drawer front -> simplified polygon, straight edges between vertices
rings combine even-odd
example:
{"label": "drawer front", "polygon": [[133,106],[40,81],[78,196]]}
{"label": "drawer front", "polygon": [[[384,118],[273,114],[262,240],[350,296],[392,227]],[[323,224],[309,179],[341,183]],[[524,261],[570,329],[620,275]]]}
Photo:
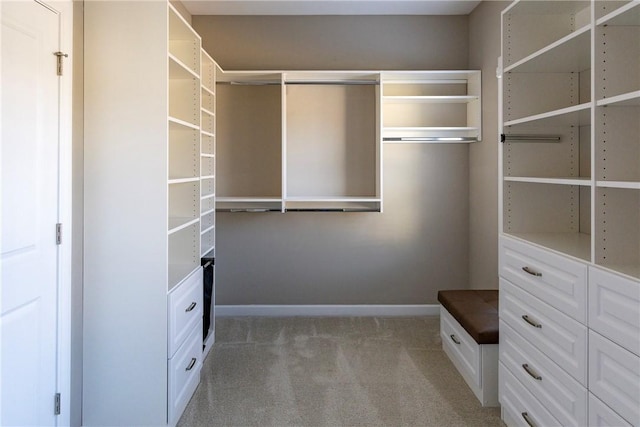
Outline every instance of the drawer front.
{"label": "drawer front", "polygon": [[587,293],[586,287],[587,281],[587,265],[530,245],[501,236],[499,258],[500,275],[515,285],[520,287],[571,317],[582,323],[586,323]]}
{"label": "drawer front", "polygon": [[196,325],[202,320],[203,312],[203,292],[202,269],[199,269],[172,290],[168,297],[168,310],[169,314],[168,335],[168,357],[171,358],[186,339]]}
{"label": "drawer front", "polygon": [[546,427],[560,426],[562,424],[553,417],[549,411],[520,383],[501,362],[499,366],[500,385],[499,398],[502,409],[502,414],[503,420],[507,426],[512,427],[516,426],[531,427],[531,426]]}
{"label": "drawer front", "polygon": [[581,384],[586,387],[587,367],[586,363],[587,347],[587,331],[586,327],[546,304],[503,279],[500,279],[500,318],[522,336],[527,341],[551,359]]}
{"label": "drawer front", "polygon": [[564,426],[587,426],[587,393],[586,389],[549,359],[541,353],[508,326],[501,321],[500,328],[500,360],[510,371],[541,403]]}
{"label": "drawer front", "polygon": [[589,426],[592,427],[633,427],[615,412],[591,393],[589,395]]}
{"label": "drawer front", "polygon": [[170,424],[175,425],[181,415],[199,383],[202,364],[202,320],[193,329],[185,342],[176,353],[174,357],[169,360],[168,365],[168,405],[169,409],[168,413]]}
{"label": "drawer front", "polygon": [[589,269],[589,328],[596,331],[637,355],[640,355],[640,281],[631,280],[593,267]]}
{"label": "drawer front", "polygon": [[481,386],[480,351],[480,347],[475,341],[460,325],[449,313],[445,308],[441,307],[440,310],[441,332],[441,339],[445,348],[455,361],[456,366],[462,371],[461,374],[470,380],[474,385]]}
{"label": "drawer front", "polygon": [[591,392],[631,424],[636,426],[640,426],[640,357],[628,351],[596,333],[592,331],[589,334],[589,388]]}

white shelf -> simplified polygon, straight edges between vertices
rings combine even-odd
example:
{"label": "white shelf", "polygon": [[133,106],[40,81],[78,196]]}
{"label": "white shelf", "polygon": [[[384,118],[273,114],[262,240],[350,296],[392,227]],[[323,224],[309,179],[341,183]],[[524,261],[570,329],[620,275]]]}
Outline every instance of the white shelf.
{"label": "white shelf", "polygon": [[583,261],[591,261],[591,235],[583,233],[505,233],[506,235],[518,238],[530,243],[533,243],[546,248],[559,252],[559,253],[569,255]]}
{"label": "white shelf", "polygon": [[215,114],[212,112],[204,108],[201,108],[201,112],[202,112],[212,117],[215,117]]}
{"label": "white shelf", "polygon": [[631,189],[640,190],[640,182],[630,181],[596,181],[596,187],[607,188]]}
{"label": "white shelf", "polygon": [[230,203],[228,202],[234,203],[238,202],[247,203],[267,203],[282,202],[283,200],[282,198],[272,197],[217,197],[217,202],[224,203]]}
{"label": "white shelf", "polygon": [[596,25],[627,26],[640,26],[640,2],[636,1],[632,1],[596,21]]}
{"label": "white shelf", "polygon": [[184,63],[177,57],[169,53],[168,55],[169,61],[169,79],[198,79],[199,77],[189,66]]}
{"label": "white shelf", "polygon": [[[215,212],[215,209],[211,209],[201,212],[201,217],[209,214]],[[204,196],[203,199],[205,199]]]}
{"label": "white shelf", "polygon": [[505,176],[504,181],[517,182],[533,183],[542,184],[565,185],[587,186],[591,186],[591,178],[585,178],[581,177],[577,178],[573,177],[560,177],[554,178],[532,177],[517,177]]}
{"label": "white shelf", "polygon": [[504,73],[515,72],[519,73],[540,72],[573,72],[586,70],[591,68],[590,57],[591,27],[588,25],[576,31],[539,50],[509,66],[504,68]]}
{"label": "white shelf", "polygon": [[479,96],[469,95],[453,95],[451,96],[383,96],[383,100],[385,104],[414,104],[412,103],[420,104],[424,103],[428,104],[449,103],[458,103],[463,104],[479,100]]}
{"label": "white shelf", "polygon": [[215,175],[207,175],[205,176],[201,176],[200,178],[201,180],[210,179],[215,179]]}
{"label": "white shelf", "polygon": [[343,197],[325,196],[297,196],[295,197],[287,197],[283,200],[286,202],[380,202],[382,198],[374,197],[367,197],[347,196]]}
{"label": "white shelf", "polygon": [[181,178],[169,179],[168,181],[168,185],[182,184],[186,183],[197,182],[200,180],[200,177],[190,177],[186,178]]}
{"label": "white shelf", "polygon": [[215,92],[207,87],[203,85],[201,85],[201,89],[205,91],[210,95],[215,97]]}
{"label": "white shelf", "polygon": [[559,126],[586,125],[591,123],[590,110],[591,102],[581,104],[543,113],[508,121],[504,123],[504,127],[509,127],[526,124],[536,125],[540,124],[549,127]]}
{"label": "white shelf", "polygon": [[196,124],[191,123],[171,116],[169,116],[168,119],[170,125],[178,125],[186,127],[191,129],[200,130],[200,127]]}
{"label": "white shelf", "polygon": [[614,273],[623,274],[631,278],[636,280],[640,279],[640,265],[636,264],[624,264],[602,263],[598,263],[598,266],[608,269],[614,272]]}
{"label": "white shelf", "polygon": [[201,268],[199,265],[195,266],[189,263],[177,263],[173,264],[169,264],[168,269],[169,273],[168,274],[169,289],[174,287],[187,277],[189,276],[199,268]]}
{"label": "white shelf", "polygon": [[[207,194],[209,195],[205,195],[201,196],[201,200],[203,200],[215,197],[215,194]],[[217,199],[220,200],[220,198]]]}
{"label": "white shelf", "polygon": [[200,156],[204,158],[215,158],[215,155],[213,154],[205,153],[201,153]]}
{"label": "white shelf", "polygon": [[211,137],[215,137],[215,134],[213,133],[202,130],[201,129],[201,134],[207,136]]}
{"label": "white shelf", "polygon": [[200,218],[196,218],[173,217],[168,219],[168,226],[169,224],[168,235],[173,234],[190,226],[199,222]]}
{"label": "white shelf", "polygon": [[207,227],[208,228],[202,230],[200,234],[203,235],[206,233],[215,229],[215,225],[214,225]]}
{"label": "white shelf", "polygon": [[622,94],[608,98],[597,100],[597,106],[640,106],[640,90]]}

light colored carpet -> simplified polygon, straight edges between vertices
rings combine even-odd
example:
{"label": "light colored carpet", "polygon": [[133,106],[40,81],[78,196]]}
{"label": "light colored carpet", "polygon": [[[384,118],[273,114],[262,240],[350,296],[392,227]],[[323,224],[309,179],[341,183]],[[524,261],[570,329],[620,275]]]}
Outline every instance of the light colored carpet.
{"label": "light colored carpet", "polygon": [[204,363],[201,383],[177,426],[275,426],[502,426],[499,408],[483,408],[442,350],[439,335],[439,318],[435,317],[271,318],[219,318],[216,324],[216,343]]}

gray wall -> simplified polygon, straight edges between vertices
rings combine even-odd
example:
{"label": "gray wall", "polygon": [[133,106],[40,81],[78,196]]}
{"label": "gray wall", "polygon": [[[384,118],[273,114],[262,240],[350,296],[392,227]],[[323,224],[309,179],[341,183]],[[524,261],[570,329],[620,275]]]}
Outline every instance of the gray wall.
{"label": "gray wall", "polygon": [[[217,214],[216,304],[434,304],[438,289],[468,288],[469,242],[469,149],[467,145],[398,145],[384,148],[384,213],[321,213]],[[202,37],[204,47],[224,69],[468,69],[468,17],[464,16],[357,16],[276,17],[192,16],[193,26]]]}
{"label": "gray wall", "polygon": [[498,144],[498,80],[495,72],[500,51],[500,13],[510,2],[484,1],[471,13],[469,21],[469,67],[483,70],[482,82],[483,100],[483,141],[479,144],[471,144],[470,149],[469,228],[470,232],[469,241],[469,286],[476,289],[498,288]]}

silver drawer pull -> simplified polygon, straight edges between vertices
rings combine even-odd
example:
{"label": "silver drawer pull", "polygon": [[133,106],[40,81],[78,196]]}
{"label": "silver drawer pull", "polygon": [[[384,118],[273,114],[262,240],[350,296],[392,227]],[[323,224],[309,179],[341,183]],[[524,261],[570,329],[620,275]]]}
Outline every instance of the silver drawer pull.
{"label": "silver drawer pull", "polygon": [[453,342],[458,345],[462,344],[461,343],[456,337],[454,334],[451,334],[450,337]]}
{"label": "silver drawer pull", "polygon": [[196,302],[192,302],[189,307],[185,310],[185,312],[189,312],[193,310],[196,306],[197,304]]}
{"label": "silver drawer pull", "polygon": [[528,364],[523,364],[522,366],[525,371],[533,378],[539,381],[543,380],[542,379],[542,377],[538,374],[531,368],[530,368]]}
{"label": "silver drawer pull", "polygon": [[522,266],[522,270],[531,275],[538,277],[542,277],[542,273],[540,272],[538,272],[527,266],[523,267]]}
{"label": "silver drawer pull", "polygon": [[190,371],[194,366],[196,364],[197,360],[196,358],[192,358],[189,364],[186,369],[186,371]]}
{"label": "silver drawer pull", "polygon": [[522,315],[522,319],[526,321],[527,323],[536,328],[542,328],[542,325],[539,323],[529,318],[528,315]]}
{"label": "silver drawer pull", "polygon": [[529,426],[532,427],[536,427],[536,425],[532,420],[528,413],[529,412],[522,412],[521,414],[524,419]]}

